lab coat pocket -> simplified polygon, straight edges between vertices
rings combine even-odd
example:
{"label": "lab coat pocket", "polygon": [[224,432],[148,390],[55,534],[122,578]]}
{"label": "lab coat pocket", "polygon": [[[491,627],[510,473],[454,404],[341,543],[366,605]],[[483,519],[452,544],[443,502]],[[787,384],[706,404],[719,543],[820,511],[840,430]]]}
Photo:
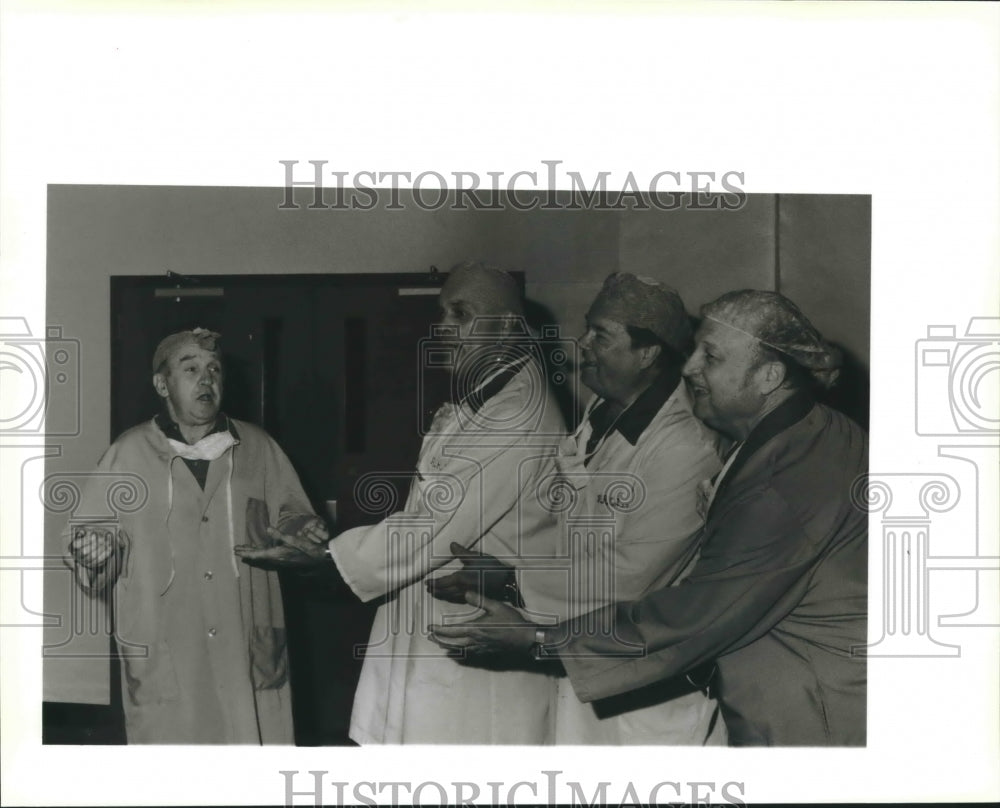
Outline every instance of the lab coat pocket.
{"label": "lab coat pocket", "polygon": [[277,689],[284,685],[288,677],[288,661],[286,647],[286,629],[264,626],[262,627],[253,627],[251,639],[251,675],[256,690]]}
{"label": "lab coat pocket", "polygon": [[123,667],[129,701],[137,706],[169,702],[178,698],[179,690],[172,658],[168,645],[161,640],[150,646],[148,655],[143,658],[125,655]]}

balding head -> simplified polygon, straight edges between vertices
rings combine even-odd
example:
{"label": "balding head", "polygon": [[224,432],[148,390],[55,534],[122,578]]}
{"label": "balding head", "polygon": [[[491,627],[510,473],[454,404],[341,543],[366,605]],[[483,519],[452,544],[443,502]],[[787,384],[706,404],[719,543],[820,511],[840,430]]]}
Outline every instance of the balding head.
{"label": "balding head", "polygon": [[169,373],[169,361],[175,353],[184,346],[192,344],[199,348],[212,353],[219,354],[218,342],[221,338],[220,334],[210,330],[198,327],[191,330],[185,330],[171,334],[161,340],[156,349],[152,361],[152,373]]}
{"label": "balding head", "polygon": [[464,372],[471,368],[492,368],[507,355],[509,338],[528,336],[522,300],[516,281],[509,273],[481,262],[468,261],[453,267],[438,299],[441,310],[440,325],[444,327],[439,335],[443,339],[461,342],[461,347],[453,355],[450,368],[453,373]]}
{"label": "balding head", "polygon": [[515,279],[507,272],[494,266],[479,261],[466,261],[453,267],[441,291],[442,309],[445,301],[451,302],[460,301],[473,310],[476,316],[501,316],[506,315],[523,316],[524,312],[522,298]]}

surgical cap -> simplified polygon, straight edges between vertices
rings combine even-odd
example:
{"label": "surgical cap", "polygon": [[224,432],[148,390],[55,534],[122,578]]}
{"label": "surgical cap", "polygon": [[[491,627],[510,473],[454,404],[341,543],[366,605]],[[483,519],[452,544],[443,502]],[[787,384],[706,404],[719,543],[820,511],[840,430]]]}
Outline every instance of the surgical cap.
{"label": "surgical cap", "polygon": [[842,360],[841,351],[825,341],[817,330],[793,302],[777,292],[750,290],[742,290],[725,294],[702,307],[702,314],[705,318],[728,326],[787,356],[807,371],[824,387],[830,387],[837,377]]}
{"label": "surgical cap", "polygon": [[475,305],[478,313],[488,315],[512,314],[523,315],[524,311],[521,295],[516,281],[509,273],[494,266],[474,261],[466,261],[452,268],[441,291],[457,295],[462,299]]}
{"label": "surgical cap", "polygon": [[686,355],[689,351],[692,335],[691,324],[680,296],[675,290],[650,278],[640,277],[627,273],[614,273],[606,278],[602,288],[588,311],[588,318],[604,317],[626,325],[645,329],[651,332],[679,354]]}
{"label": "surgical cap", "polygon": [[182,331],[167,336],[159,343],[154,353],[152,364],[153,374],[158,373],[163,365],[167,362],[176,349],[186,344],[194,343],[204,350],[218,353],[217,341],[222,337],[218,333],[202,328]]}

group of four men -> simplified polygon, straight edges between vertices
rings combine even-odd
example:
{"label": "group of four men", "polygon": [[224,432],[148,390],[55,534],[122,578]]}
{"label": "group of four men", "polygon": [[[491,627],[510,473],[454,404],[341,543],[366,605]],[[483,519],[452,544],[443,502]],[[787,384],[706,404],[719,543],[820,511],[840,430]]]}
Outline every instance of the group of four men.
{"label": "group of four men", "polygon": [[116,588],[120,636],[148,648],[148,654],[123,657],[123,696],[129,742],[291,743],[286,650],[276,569],[327,570],[365,601],[381,598],[354,703],[350,736],[359,743],[864,745],[866,722],[866,625],[867,519],[849,495],[867,465],[867,435],[847,417],[818,403],[814,394],[837,376],[838,355],[790,300],[774,292],[734,291],[705,306],[696,335],[677,292],[654,281],[620,273],[610,275],[586,315],[586,332],[579,342],[581,380],[594,394],[576,431],[567,435],[537,354],[523,338],[523,303],[511,275],[471,261],[452,270],[441,292],[442,324],[453,331],[455,367],[471,368],[437,412],[424,440],[406,505],[380,524],[349,529],[332,538],[312,511],[287,458],[265,432],[221,414],[222,376],[216,333],[197,330],[165,338],[153,358],[154,385],[165,403],[164,413],[118,438],[99,468],[142,475],[152,494],[144,509],[121,516],[118,530],[78,528],[69,538],[68,562],[87,591]]}

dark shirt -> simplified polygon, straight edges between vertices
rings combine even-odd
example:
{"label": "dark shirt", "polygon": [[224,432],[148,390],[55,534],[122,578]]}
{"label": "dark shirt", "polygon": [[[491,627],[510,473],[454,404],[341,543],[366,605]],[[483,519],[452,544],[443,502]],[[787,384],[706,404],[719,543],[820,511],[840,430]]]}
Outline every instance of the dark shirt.
{"label": "dark shirt", "polygon": [[613,429],[618,431],[631,445],[636,446],[639,438],[676,388],[680,380],[680,369],[675,367],[663,372],[616,418],[611,415],[611,401],[604,401],[592,410],[588,418],[592,427],[592,433],[587,442],[585,465],[589,463],[590,458],[603,438]]}
{"label": "dark shirt", "polygon": [[[190,445],[181,432],[178,424],[165,412],[161,412],[155,418],[156,424],[167,438]],[[205,487],[210,460],[181,458],[189,469],[203,491]],[[218,432],[230,431],[236,437],[235,429],[231,427],[228,417],[220,412],[213,426],[205,436]]]}
{"label": "dark shirt", "polygon": [[717,693],[732,745],[865,745],[866,669],[863,648],[867,638],[867,513],[853,502],[852,490],[867,470],[867,435],[842,414],[795,395],[772,412],[751,432],[719,487],[705,523],[699,558],[684,583],[649,593],[638,601],[606,607],[601,614],[583,615],[564,626],[570,641],[559,652],[578,696],[585,702],[605,698],[675,676],[711,658],[718,660]]}

